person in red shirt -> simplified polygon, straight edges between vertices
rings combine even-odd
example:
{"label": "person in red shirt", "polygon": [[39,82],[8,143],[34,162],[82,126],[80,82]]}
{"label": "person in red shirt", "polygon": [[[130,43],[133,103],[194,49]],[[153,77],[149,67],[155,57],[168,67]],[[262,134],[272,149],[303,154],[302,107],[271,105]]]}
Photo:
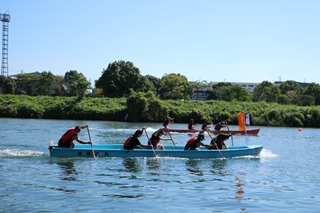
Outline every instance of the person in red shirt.
{"label": "person in red shirt", "polygon": [[210,147],[210,145],[203,144],[202,141],[206,139],[205,138],[204,135],[200,133],[199,135],[198,133],[198,136],[190,138],[187,142],[184,148],[184,150],[198,150],[200,145],[201,146]]}
{"label": "person in red shirt", "polygon": [[152,145],[154,148],[155,149],[164,149],[164,146],[160,144],[159,145],[160,140],[172,140],[169,138],[164,138],[160,137],[165,133],[163,131],[164,127],[161,128],[157,130],[157,131],[153,133],[148,142],[148,145]]}
{"label": "person in red shirt", "polygon": [[75,147],[74,140],[82,144],[92,144],[92,142],[85,142],[79,138],[78,137],[79,132],[80,134],[81,129],[88,128],[88,125],[84,126],[78,126],[71,128],[70,128],[63,134],[58,143],[58,147],[63,148],[73,148]]}

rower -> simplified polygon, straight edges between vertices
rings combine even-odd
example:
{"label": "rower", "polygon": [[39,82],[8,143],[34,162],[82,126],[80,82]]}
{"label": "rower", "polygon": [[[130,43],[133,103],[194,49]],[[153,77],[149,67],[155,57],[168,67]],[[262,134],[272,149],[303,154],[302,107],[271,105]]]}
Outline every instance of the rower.
{"label": "rower", "polygon": [[159,144],[160,140],[173,140],[170,138],[161,138],[161,137],[164,133],[163,129],[165,128],[163,127],[154,132],[148,142],[148,145],[152,145],[154,148],[155,149],[164,149],[164,146],[161,144]]}
{"label": "rower", "polygon": [[225,134],[221,133],[217,135],[215,136],[217,137],[212,138],[210,145],[211,146],[207,148],[209,149],[228,149],[228,148],[224,142],[230,138],[231,134]]}

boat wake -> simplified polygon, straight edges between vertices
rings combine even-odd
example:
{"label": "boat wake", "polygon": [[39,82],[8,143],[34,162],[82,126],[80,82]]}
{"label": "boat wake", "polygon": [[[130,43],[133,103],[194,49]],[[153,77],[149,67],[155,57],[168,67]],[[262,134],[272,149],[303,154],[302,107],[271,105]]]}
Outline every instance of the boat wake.
{"label": "boat wake", "polygon": [[[116,131],[121,131],[130,132],[134,133],[137,129],[141,129],[140,130],[143,128],[138,128],[134,129],[116,129]],[[150,127],[146,127],[146,130],[147,132],[152,134],[153,133],[159,129],[155,129]]]}
{"label": "boat wake", "polygon": [[[121,132],[132,132],[134,133],[137,129],[141,129],[143,128],[127,129],[123,128],[115,129],[104,129],[94,128],[90,128],[90,130],[95,131],[110,132],[118,131]],[[158,130],[159,129],[155,129],[153,128],[147,127],[146,130],[149,134],[149,132],[152,133]]]}
{"label": "boat wake", "polygon": [[260,158],[275,158],[279,156],[275,154],[270,151],[271,150],[266,149],[262,149],[262,151],[260,153]]}
{"label": "boat wake", "polygon": [[27,150],[11,149],[2,149],[4,150],[0,150],[0,157],[20,157],[37,156],[42,156],[43,154],[43,152],[40,152],[31,150]]}
{"label": "boat wake", "polygon": [[260,156],[243,156],[233,157],[236,158],[247,158],[251,159],[249,158],[256,159],[254,158],[258,159],[263,160],[274,158],[276,158],[279,156],[275,154],[270,151],[271,150],[265,149],[263,148],[259,155]]}

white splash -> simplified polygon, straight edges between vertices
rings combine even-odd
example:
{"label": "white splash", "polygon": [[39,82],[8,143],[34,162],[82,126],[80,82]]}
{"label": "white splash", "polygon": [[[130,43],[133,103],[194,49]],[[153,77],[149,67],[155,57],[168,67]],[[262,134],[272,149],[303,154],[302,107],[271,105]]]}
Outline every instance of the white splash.
{"label": "white splash", "polygon": [[262,151],[260,153],[260,158],[274,158],[279,156],[275,154],[270,151],[271,150],[266,149],[262,149]]}
{"label": "white splash", "polygon": [[42,156],[43,154],[43,152],[40,152],[31,150],[27,150],[11,149],[3,149],[5,150],[0,150],[0,157],[12,157],[10,156],[14,157],[18,156],[18,157],[35,156]]}
{"label": "white splash", "polygon": [[149,134],[149,132],[152,133],[153,133],[159,129],[154,129],[150,127],[147,127],[146,130]]}

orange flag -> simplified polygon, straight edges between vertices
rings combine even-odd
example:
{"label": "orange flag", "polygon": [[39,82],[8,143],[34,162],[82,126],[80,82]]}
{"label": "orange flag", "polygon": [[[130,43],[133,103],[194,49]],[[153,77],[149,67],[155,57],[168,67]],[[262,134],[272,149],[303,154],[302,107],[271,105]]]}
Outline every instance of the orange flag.
{"label": "orange flag", "polygon": [[239,112],[238,115],[238,129],[241,130],[245,130],[245,119],[244,112]]}

